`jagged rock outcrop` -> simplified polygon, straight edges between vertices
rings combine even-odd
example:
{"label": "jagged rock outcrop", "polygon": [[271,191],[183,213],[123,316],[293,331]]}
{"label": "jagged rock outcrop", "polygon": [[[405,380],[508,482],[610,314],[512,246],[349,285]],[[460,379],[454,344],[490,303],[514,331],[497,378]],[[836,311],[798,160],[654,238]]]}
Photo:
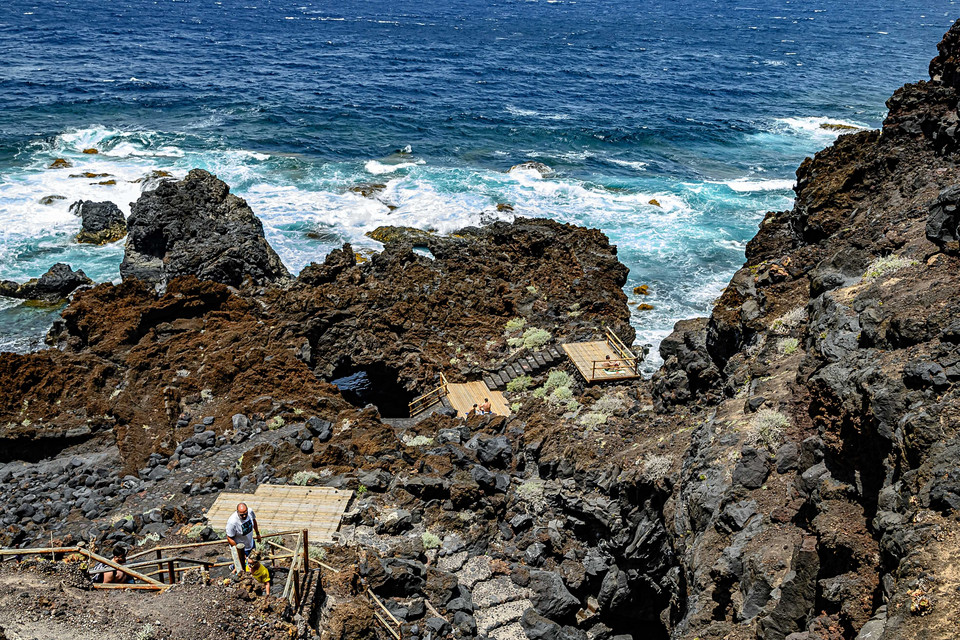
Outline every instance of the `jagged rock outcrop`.
{"label": "jagged rock outcrop", "polygon": [[262,225],[244,200],[230,193],[227,185],[205,170],[193,169],[181,182],[161,181],[153,191],[146,191],[131,207],[128,239],[120,272],[124,279],[136,278],[149,284],[162,292],[173,278],[191,276],[237,287],[249,280],[258,285],[273,283],[290,276],[281,261],[264,237]]}
{"label": "jagged rock outcrop", "polygon": [[103,244],[116,241],[124,237],[127,232],[126,220],[121,210],[112,202],[77,201],[71,206],[70,211],[82,218],[82,228],[76,237],[78,243]]}
{"label": "jagged rock outcrop", "polygon": [[[673,622],[674,637],[722,635],[749,625],[762,638],[856,638],[861,631],[882,639],[950,636],[941,621],[958,616],[960,605],[953,594],[960,580],[946,565],[957,557],[954,488],[952,482],[960,440],[952,416],[960,407],[957,345],[954,340],[957,276],[957,119],[960,22],[947,33],[931,66],[931,80],[902,87],[890,100],[883,131],[848,134],[798,168],[795,206],[791,211],[769,213],[747,249],[747,262],[724,292],[706,324],[684,325],[665,342],[667,359],[653,386],[657,403],[680,418],[691,410],[705,421],[694,432],[667,512],[676,514],[672,532],[689,589],[685,612]],[[704,345],[689,351],[707,356],[719,373],[706,385],[696,385],[681,345]]]}
{"label": "jagged rock outcrop", "polygon": [[69,265],[62,263],[57,263],[39,278],[34,278],[22,284],[7,280],[0,282],[0,296],[30,300],[39,300],[52,303],[62,300],[78,288],[83,286],[92,285],[93,281],[81,270],[74,271]]}

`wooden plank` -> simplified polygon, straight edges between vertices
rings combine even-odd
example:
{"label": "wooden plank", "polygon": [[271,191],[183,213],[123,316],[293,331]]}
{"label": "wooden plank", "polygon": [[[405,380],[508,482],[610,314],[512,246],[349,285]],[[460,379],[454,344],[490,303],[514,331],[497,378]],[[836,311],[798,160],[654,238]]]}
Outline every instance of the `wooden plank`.
{"label": "wooden plank", "polygon": [[224,493],[219,496],[207,514],[208,520],[214,527],[225,528],[228,519],[235,511],[237,502],[245,502],[254,513],[261,530],[278,529],[307,529],[317,542],[332,542],[343,515],[353,494],[352,490],[344,490],[325,487],[312,487],[292,485],[260,485],[253,495]]}
{"label": "wooden plank", "polygon": [[43,554],[48,553],[75,553],[79,551],[79,547],[49,547],[45,548],[35,548],[13,549],[4,549],[0,550],[0,556],[17,555]]}
{"label": "wooden plank", "polygon": [[459,416],[464,417],[472,410],[474,404],[481,405],[485,398],[489,398],[493,414],[509,416],[511,412],[502,393],[495,390],[490,390],[482,380],[468,383],[449,383],[448,388],[448,398],[453,408],[457,410]]}
{"label": "wooden plank", "polygon": [[[609,356],[610,360],[618,361],[622,360],[613,350],[606,341],[593,341],[595,342],[569,343],[561,345],[567,355],[587,382],[635,379],[641,377],[629,366],[624,364],[616,369],[605,369],[602,364]],[[600,362],[595,367],[594,362]]]}
{"label": "wooden plank", "polygon": [[143,582],[153,585],[163,587],[162,583],[134,570],[114,562],[112,559],[108,559],[93,552],[87,549],[80,550],[91,559],[122,571],[126,574]]}
{"label": "wooden plank", "polygon": [[113,583],[103,584],[96,583],[92,585],[94,589],[106,590],[115,589],[138,590],[165,591],[170,585],[164,585],[158,586],[151,584],[111,584]]}

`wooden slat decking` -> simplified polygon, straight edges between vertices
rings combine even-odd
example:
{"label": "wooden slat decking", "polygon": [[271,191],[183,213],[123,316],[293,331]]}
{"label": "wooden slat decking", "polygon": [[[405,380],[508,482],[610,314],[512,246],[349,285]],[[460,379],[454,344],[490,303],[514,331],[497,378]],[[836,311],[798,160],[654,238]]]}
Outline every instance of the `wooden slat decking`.
{"label": "wooden slat decking", "polygon": [[457,410],[459,416],[465,417],[475,404],[482,404],[485,398],[489,398],[492,412],[498,415],[509,416],[511,412],[501,392],[489,389],[482,381],[465,383],[448,383],[447,388],[447,398],[453,408]]}
{"label": "wooden slat decking", "polygon": [[[587,382],[625,380],[639,378],[639,374],[627,363],[622,362],[622,358],[614,352],[609,343],[605,341],[600,341],[562,344],[561,346]],[[615,370],[605,369],[599,364],[594,370],[594,361],[605,361],[607,356],[612,360],[621,361],[622,366]]]}
{"label": "wooden slat decking", "polygon": [[344,512],[352,495],[352,491],[334,489],[326,487],[311,487],[291,485],[260,485],[254,494],[221,493],[206,515],[209,523],[215,528],[224,529],[228,518],[236,509],[237,503],[244,502],[253,510],[262,533],[295,529],[308,529],[311,542],[333,542],[333,535],[338,529]]}

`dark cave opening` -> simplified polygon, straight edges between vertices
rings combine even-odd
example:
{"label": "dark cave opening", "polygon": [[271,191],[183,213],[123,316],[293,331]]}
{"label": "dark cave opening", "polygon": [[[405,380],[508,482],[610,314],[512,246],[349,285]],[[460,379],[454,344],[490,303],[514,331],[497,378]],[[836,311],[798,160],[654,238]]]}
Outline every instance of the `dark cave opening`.
{"label": "dark cave opening", "polygon": [[348,361],[337,366],[329,381],[337,387],[346,401],[359,408],[372,404],[377,407],[383,418],[409,418],[409,402],[413,400],[416,394],[405,389],[399,379],[397,372],[391,368],[377,363],[364,366],[355,366]]}

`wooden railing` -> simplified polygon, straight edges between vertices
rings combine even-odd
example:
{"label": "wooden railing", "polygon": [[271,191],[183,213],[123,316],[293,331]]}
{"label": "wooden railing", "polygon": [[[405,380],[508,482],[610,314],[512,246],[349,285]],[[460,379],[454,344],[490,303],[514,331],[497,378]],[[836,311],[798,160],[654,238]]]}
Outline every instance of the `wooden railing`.
{"label": "wooden railing", "polygon": [[639,369],[642,357],[637,357],[608,327],[604,327],[605,339],[608,345],[617,357],[613,360],[592,360],[592,367],[591,378],[596,380],[598,369],[610,376],[614,376],[621,371],[625,374],[634,375],[639,375]]}
{"label": "wooden railing", "polygon": [[414,417],[438,403],[448,394],[448,382],[442,371],[440,374],[441,384],[431,391],[416,398],[408,404],[410,417]]}

